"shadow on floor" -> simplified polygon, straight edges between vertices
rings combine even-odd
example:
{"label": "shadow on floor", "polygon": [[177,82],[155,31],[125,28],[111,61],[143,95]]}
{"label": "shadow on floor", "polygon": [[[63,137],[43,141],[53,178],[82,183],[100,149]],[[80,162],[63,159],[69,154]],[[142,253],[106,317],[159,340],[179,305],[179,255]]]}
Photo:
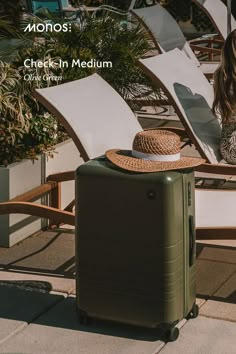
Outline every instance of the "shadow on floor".
{"label": "shadow on floor", "polygon": [[11,320],[20,321],[30,322],[39,316],[42,312],[49,308],[54,303],[60,300],[64,299],[64,297],[60,295],[52,295],[48,293],[51,289],[51,285],[47,282],[35,281],[26,281],[0,281],[0,315],[1,319],[7,319]]}
{"label": "shadow on floor", "polygon": [[[76,314],[75,307],[75,301],[72,297],[65,300],[63,296],[49,293],[51,289],[51,284],[46,282],[28,281],[0,281],[0,318],[16,319],[31,322],[32,318],[49,326],[56,326],[84,331],[98,332],[100,333],[112,331],[112,335],[119,336],[130,336],[135,338],[135,332],[139,338],[143,336],[144,340],[154,340],[161,339],[161,333],[154,332],[121,325],[111,324],[100,321],[96,321],[88,328],[79,324]],[[75,266],[75,258],[74,235],[55,231],[48,231],[28,238],[10,249],[0,248],[0,266],[2,270],[20,272],[18,273],[36,274],[54,277],[74,278]],[[236,293],[235,289],[236,277],[236,247],[231,247],[215,245],[204,243],[197,243],[197,297],[204,299],[209,299],[232,304],[236,304]],[[42,317],[37,317],[42,313],[41,308],[43,303],[46,309],[58,302],[61,302],[56,306],[54,306],[50,312]],[[56,321],[51,314],[55,310],[53,309],[59,306],[59,315],[55,312]],[[34,313],[34,306],[38,309]]]}
{"label": "shadow on floor", "polygon": [[197,297],[208,300],[209,299],[227,303],[236,304],[236,292],[235,288],[236,280],[236,247],[232,247],[205,243],[197,243]]}
{"label": "shadow on floor", "polygon": [[45,232],[41,232],[28,238],[16,245],[10,248],[0,248],[0,268],[5,271],[21,271],[22,273],[33,274],[42,274],[50,276],[62,276],[66,278],[74,278],[75,268],[75,261],[74,236],[72,233],[68,233],[55,231],[47,231]]}
{"label": "shadow on floor", "polygon": [[[198,258],[202,258],[203,254],[204,253],[208,252],[208,256],[209,256],[209,249],[216,251],[216,250],[220,250],[226,254],[228,253],[232,254],[232,253],[234,254],[234,258],[233,263],[235,263],[236,265],[236,247],[228,246],[224,246],[215,244],[205,243],[198,243],[197,241],[196,256]],[[224,257],[223,261],[225,260],[227,263],[231,260]],[[215,255],[217,258],[218,261],[219,259],[218,257],[215,253]],[[206,257],[207,255],[204,254],[204,257]],[[209,259],[212,259],[212,255],[211,258]]]}
{"label": "shadow on floor", "polygon": [[150,329],[115,323],[106,321],[94,320],[88,325],[81,325],[77,314],[76,305],[76,299],[72,297],[65,298],[61,295],[49,293],[50,288],[50,284],[42,282],[10,282],[0,282],[0,314],[1,320],[5,319],[9,320],[32,323],[32,320],[34,324],[73,330],[90,333],[94,333],[118,337],[136,339],[143,341],[151,341],[164,340],[164,333],[159,329]]}

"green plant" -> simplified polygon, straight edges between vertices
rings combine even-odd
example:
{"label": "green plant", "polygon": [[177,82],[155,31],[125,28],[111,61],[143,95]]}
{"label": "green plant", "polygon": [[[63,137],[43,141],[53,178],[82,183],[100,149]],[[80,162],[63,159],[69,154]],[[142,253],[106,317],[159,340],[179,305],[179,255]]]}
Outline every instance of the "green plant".
{"label": "green plant", "polygon": [[164,0],[166,1],[161,0],[160,2],[164,3],[163,4],[174,17],[177,21],[182,20],[182,21],[186,21],[190,19],[190,16],[191,0]]}
{"label": "green plant", "polygon": [[215,29],[208,17],[207,17],[203,11],[201,11],[197,5],[193,3],[192,6],[192,18],[191,23],[193,24],[197,31],[203,30],[204,31],[209,31],[210,33],[214,33],[215,31]]}
{"label": "green plant", "polygon": [[54,145],[67,139],[68,137],[63,127],[58,124],[56,118],[47,112],[41,113],[38,112],[33,115],[30,113],[26,115],[30,122],[29,128],[26,130],[21,128],[20,125],[10,121],[4,118],[0,118],[0,165],[7,165],[13,162],[19,161],[25,158],[37,159],[37,155],[43,152],[52,157],[54,149],[53,148]]}
{"label": "green plant", "polygon": [[26,102],[26,98],[31,96],[31,83],[22,82],[21,70],[15,68],[9,63],[5,63],[0,60],[0,114],[2,117],[6,117],[10,120],[20,122],[23,127],[27,125],[27,121],[25,118],[24,114],[31,109]]}
{"label": "green plant", "polygon": [[24,144],[28,146],[34,147],[38,145],[43,145],[44,147],[56,145],[54,144],[58,142],[58,138],[61,142],[66,135],[63,130],[61,130],[54,116],[47,112],[42,113],[36,113],[33,117],[32,113],[30,116],[31,120],[30,123],[30,127],[28,133],[24,135],[23,140]]}
{"label": "green plant", "polygon": [[32,91],[36,84],[34,81],[26,81],[23,79],[24,71],[24,67],[17,68],[8,63],[0,62],[0,165],[6,165],[12,162],[20,160],[24,158],[30,158],[34,159],[38,153],[50,150],[51,146],[58,142],[62,141],[67,137],[61,126],[57,127],[56,119],[49,114],[45,112],[45,109],[38,105],[32,95]]}
{"label": "green plant", "polygon": [[15,28],[12,22],[5,17],[7,16],[3,16],[1,12],[0,13],[0,40],[3,36],[3,38],[7,38],[6,37],[9,33],[13,33]]}
{"label": "green plant", "polygon": [[21,15],[21,0],[1,0],[0,5],[0,16],[3,16],[13,24],[15,25],[13,26],[18,26],[20,21]]}
{"label": "green plant", "polygon": [[198,6],[193,3],[192,0],[159,0],[158,2],[166,8],[176,20],[177,21],[183,21],[185,22],[191,20],[192,25],[193,24],[197,31],[204,30],[209,30],[209,33],[210,32],[214,31],[213,27],[210,21],[206,15],[200,10]]}

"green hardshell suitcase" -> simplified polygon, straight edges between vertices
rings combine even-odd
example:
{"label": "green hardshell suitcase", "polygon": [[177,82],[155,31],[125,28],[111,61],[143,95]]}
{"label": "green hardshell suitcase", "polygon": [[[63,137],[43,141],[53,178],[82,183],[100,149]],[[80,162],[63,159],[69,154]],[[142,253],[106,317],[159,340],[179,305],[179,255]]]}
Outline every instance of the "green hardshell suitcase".
{"label": "green hardshell suitcase", "polygon": [[163,326],[166,330],[169,340],[175,340],[178,336],[178,330],[174,325],[186,316],[196,317],[198,313],[196,302],[194,203],[194,177],[192,168],[179,171],[169,171],[154,173],[138,173],[125,171],[114,166],[104,156],[88,162],[79,167],[76,172],[76,221],[77,305],[80,315],[81,322],[93,317],[153,328]]}

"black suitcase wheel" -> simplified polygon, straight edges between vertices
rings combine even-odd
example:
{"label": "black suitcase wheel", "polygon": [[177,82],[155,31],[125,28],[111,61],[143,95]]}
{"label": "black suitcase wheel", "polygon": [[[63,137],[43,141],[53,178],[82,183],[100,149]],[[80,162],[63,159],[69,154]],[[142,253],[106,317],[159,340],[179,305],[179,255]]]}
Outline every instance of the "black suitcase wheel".
{"label": "black suitcase wheel", "polygon": [[194,302],[192,309],[189,314],[188,318],[197,318],[199,314],[199,306],[195,303]]}
{"label": "black suitcase wheel", "polygon": [[191,312],[192,314],[192,318],[197,318],[199,314],[199,307],[195,302],[194,304]]}
{"label": "black suitcase wheel", "polygon": [[81,325],[89,325],[89,320],[88,316],[84,315],[80,315],[79,317],[79,321]]}
{"label": "black suitcase wheel", "polygon": [[171,342],[176,341],[179,336],[179,329],[176,327],[173,327],[169,328],[166,332],[166,341]]}
{"label": "black suitcase wheel", "polygon": [[78,309],[79,323],[82,325],[87,325],[91,324],[91,319],[87,314],[86,312],[79,310]]}

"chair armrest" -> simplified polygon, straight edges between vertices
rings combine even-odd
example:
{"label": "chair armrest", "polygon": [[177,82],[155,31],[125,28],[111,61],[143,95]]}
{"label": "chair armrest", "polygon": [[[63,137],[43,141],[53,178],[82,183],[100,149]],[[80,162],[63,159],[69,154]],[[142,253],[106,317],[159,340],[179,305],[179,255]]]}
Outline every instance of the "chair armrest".
{"label": "chair armrest", "polygon": [[57,183],[61,182],[70,181],[75,179],[75,171],[73,170],[74,171],[69,171],[61,172],[49,175],[47,178],[47,181],[57,182]]}
{"label": "chair armrest", "polygon": [[196,38],[198,39],[194,39],[190,41],[189,42],[190,45],[194,44],[198,45],[198,44],[202,45],[203,44],[215,44],[222,45],[223,47],[224,41],[222,39],[216,38]]}
{"label": "chair armrest", "polygon": [[202,46],[194,44],[191,44],[190,46],[192,50],[200,51],[200,52],[219,55],[221,54],[221,49],[206,47],[207,46]]}
{"label": "chair armrest", "polygon": [[0,215],[11,214],[24,214],[31,215],[43,218],[46,218],[51,220],[57,224],[63,223],[75,226],[75,216],[73,213],[66,211],[59,210],[55,208],[49,207],[42,205],[35,204],[27,202],[3,202],[5,203],[0,203]]}
{"label": "chair armrest", "polygon": [[212,61],[208,60],[210,61],[206,60],[208,61],[200,60],[200,62],[199,60],[200,64],[216,64],[219,62],[216,61],[214,61],[210,60]]}
{"label": "chair armrest", "polygon": [[236,165],[218,164],[214,164],[206,163],[196,167],[196,171],[202,172],[215,174],[230,175],[236,175]]}
{"label": "chair armrest", "polygon": [[36,187],[29,191],[17,196],[17,197],[11,199],[9,202],[25,202],[34,201],[46,194],[52,191],[57,187],[57,182],[51,181]]}

